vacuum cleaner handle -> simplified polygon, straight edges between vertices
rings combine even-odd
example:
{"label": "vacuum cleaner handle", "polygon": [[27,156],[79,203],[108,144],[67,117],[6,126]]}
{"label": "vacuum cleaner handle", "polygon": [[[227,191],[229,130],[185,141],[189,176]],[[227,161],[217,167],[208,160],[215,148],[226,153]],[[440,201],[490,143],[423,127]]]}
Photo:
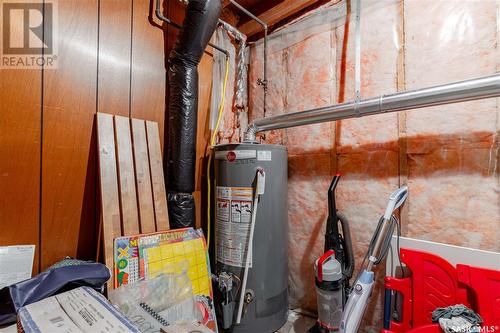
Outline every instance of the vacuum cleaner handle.
{"label": "vacuum cleaner handle", "polygon": [[369,259],[367,268],[362,271],[355,283],[351,294],[344,309],[340,329],[340,333],[356,333],[360,325],[362,318],[367,307],[368,302],[374,283],[374,274],[372,270],[373,265],[378,261],[374,254],[378,254],[383,244],[391,224],[390,220],[395,209],[399,208],[407,198],[408,194],[408,188],[406,185],[393,192],[390,196],[388,205],[382,221],[380,222],[375,234],[370,244],[368,253]]}
{"label": "vacuum cleaner handle", "polygon": [[[336,174],[333,178],[328,191],[328,216],[325,234],[325,240],[324,253],[331,249],[340,250],[339,246],[340,242],[338,226],[338,219],[336,206],[335,195],[335,190],[340,179],[340,174]],[[340,251],[338,254],[341,255]]]}
{"label": "vacuum cleaner handle", "polygon": [[336,212],[336,206],[335,197],[334,193],[341,176],[338,172],[333,178],[328,191],[328,212],[331,217],[335,216]]}
{"label": "vacuum cleaner handle", "polygon": [[389,220],[391,217],[394,211],[402,205],[406,199],[408,195],[408,187],[405,185],[403,186],[392,193],[389,198],[389,202],[385,212],[384,217],[385,220]]}

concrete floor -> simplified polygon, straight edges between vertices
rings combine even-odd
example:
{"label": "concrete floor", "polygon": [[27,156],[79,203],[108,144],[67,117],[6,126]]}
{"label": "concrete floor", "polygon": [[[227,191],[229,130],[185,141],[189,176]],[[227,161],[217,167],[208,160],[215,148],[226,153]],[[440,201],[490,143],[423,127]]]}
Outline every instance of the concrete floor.
{"label": "concrete floor", "polygon": [[290,311],[288,322],[276,333],[306,333],[308,329],[310,329],[315,323],[317,319],[306,316],[293,311]]}
{"label": "concrete floor", "polygon": [[15,324],[12,325],[7,327],[1,328],[0,329],[0,333],[17,333],[17,325]]}

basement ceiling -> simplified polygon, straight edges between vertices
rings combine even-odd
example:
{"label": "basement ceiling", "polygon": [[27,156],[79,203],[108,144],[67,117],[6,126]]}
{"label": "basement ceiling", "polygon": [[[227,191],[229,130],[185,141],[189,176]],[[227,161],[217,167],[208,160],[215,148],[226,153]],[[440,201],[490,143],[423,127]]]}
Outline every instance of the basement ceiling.
{"label": "basement ceiling", "polygon": [[[270,31],[291,20],[319,6],[328,2],[328,0],[235,0],[241,5],[265,22],[269,25]],[[263,30],[261,26],[242,12],[228,0],[223,0],[224,12],[223,18],[240,29],[244,33],[252,39],[256,39],[262,36]]]}
{"label": "basement ceiling", "polygon": [[[247,9],[254,14],[258,16],[271,9],[280,3],[284,2],[284,0],[237,0],[238,3]],[[242,24],[247,22],[251,19],[249,17],[242,13],[233,5],[228,2],[228,8],[241,17],[238,24]]]}

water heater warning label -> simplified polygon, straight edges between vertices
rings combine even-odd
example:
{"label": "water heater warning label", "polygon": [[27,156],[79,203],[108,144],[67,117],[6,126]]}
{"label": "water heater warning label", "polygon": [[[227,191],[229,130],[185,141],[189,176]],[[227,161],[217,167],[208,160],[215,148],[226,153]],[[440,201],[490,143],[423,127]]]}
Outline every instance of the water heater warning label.
{"label": "water heater warning label", "polygon": [[272,152],[270,151],[257,151],[257,160],[260,161],[271,161],[272,159]]}
{"label": "water heater warning label", "polygon": [[235,200],[231,202],[231,221],[235,223],[240,223],[241,221],[241,201],[240,201]]}
{"label": "water heater warning label", "polygon": [[[250,231],[252,208],[253,189],[244,187],[222,187],[218,186],[216,198],[217,202],[216,223],[217,261],[231,266],[240,267],[244,267],[246,259],[248,239]],[[249,256],[250,264],[252,268],[252,260]]]}

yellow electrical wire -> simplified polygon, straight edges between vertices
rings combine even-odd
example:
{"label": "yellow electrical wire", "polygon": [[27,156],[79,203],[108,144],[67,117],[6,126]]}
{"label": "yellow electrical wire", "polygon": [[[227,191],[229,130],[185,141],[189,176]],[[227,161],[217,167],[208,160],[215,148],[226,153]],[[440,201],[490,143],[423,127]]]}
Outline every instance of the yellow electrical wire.
{"label": "yellow electrical wire", "polygon": [[225,75],[223,83],[223,87],[221,97],[216,124],[213,132],[211,138],[210,146],[209,157],[207,165],[207,188],[208,192],[207,197],[207,249],[209,248],[210,244],[211,229],[210,225],[211,215],[210,208],[211,204],[210,200],[211,194],[211,188],[210,169],[212,157],[212,149],[215,144],[215,142],[218,132],[218,130],[222,116],[223,111],[225,102],[225,96],[229,70],[229,58],[230,57],[226,56],[225,69]]}

